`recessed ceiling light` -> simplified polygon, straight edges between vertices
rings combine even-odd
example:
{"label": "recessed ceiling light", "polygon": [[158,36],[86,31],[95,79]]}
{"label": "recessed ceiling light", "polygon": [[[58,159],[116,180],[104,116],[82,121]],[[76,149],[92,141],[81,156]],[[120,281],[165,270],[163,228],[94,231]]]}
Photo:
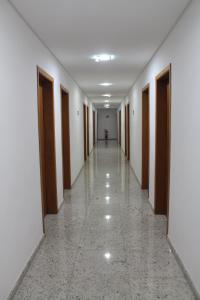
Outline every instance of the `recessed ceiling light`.
{"label": "recessed ceiling light", "polygon": [[105,215],[105,218],[108,222],[111,218],[111,215]]}
{"label": "recessed ceiling light", "polygon": [[109,100],[106,100],[103,102],[108,103],[109,103]]}
{"label": "recessed ceiling light", "polygon": [[112,83],[104,82],[105,83],[101,83],[98,85],[105,86],[112,86]]}
{"label": "recessed ceiling light", "polygon": [[104,254],[104,257],[108,260],[110,260],[111,256],[111,253],[107,252]]}
{"label": "recessed ceiling light", "polygon": [[105,104],[104,106],[105,108],[109,108],[111,106],[109,104]]}
{"label": "recessed ceiling light", "polygon": [[105,54],[100,54],[92,56],[91,59],[92,59],[96,62],[106,62],[111,61],[115,59],[115,56],[113,54],[109,54],[103,53]]}
{"label": "recessed ceiling light", "polygon": [[111,96],[111,94],[105,94],[101,96],[110,98]]}

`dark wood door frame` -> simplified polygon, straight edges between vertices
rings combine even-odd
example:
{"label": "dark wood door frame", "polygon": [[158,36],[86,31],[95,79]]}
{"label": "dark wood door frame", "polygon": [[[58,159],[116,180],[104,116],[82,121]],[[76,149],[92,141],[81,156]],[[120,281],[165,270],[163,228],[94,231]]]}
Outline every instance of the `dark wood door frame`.
{"label": "dark wood door frame", "polygon": [[156,78],[156,121],[155,123],[156,127],[155,138],[156,136],[155,145],[155,214],[163,214],[167,216],[167,219],[169,219],[169,201],[170,179],[170,150],[171,146],[170,144],[171,138],[170,134],[171,128],[171,65],[170,65],[162,71]]}
{"label": "dark wood door frame", "polygon": [[90,144],[89,137],[89,108],[87,105],[87,153],[88,157],[90,153],[89,144]]}
{"label": "dark wood door frame", "polygon": [[41,68],[37,67],[37,79],[38,101],[38,121],[39,141],[40,163],[41,189],[42,206],[43,218],[43,226],[44,224],[44,218],[46,214],[55,214],[58,212],[57,199],[57,191],[56,168],[56,162],[55,139],[55,131],[54,108],[54,79]]}
{"label": "dark wood door frame", "polygon": [[145,190],[149,190],[149,144],[150,140],[149,123],[149,93],[150,85],[148,84],[143,88],[142,93],[142,184],[141,188]]}
{"label": "dark wood door frame", "polygon": [[83,126],[84,142],[84,159],[86,162],[87,158],[87,120],[86,122],[87,118],[87,111],[86,106],[87,105],[83,104]]}
{"label": "dark wood door frame", "polygon": [[70,145],[70,123],[69,102],[69,94],[67,90],[61,84],[60,88],[61,96],[61,124],[62,144],[62,151],[63,171],[63,188],[66,189],[71,189],[71,166]]}
{"label": "dark wood door frame", "polygon": [[96,113],[97,112],[93,111],[93,147],[96,143]]}
{"label": "dark wood door frame", "polygon": [[127,115],[126,119],[127,123],[127,160],[130,160],[130,105],[128,102],[126,110]]}
{"label": "dark wood door frame", "polygon": [[125,110],[124,114],[125,118],[124,122],[125,132],[125,156],[127,156],[127,108],[125,104]]}
{"label": "dark wood door frame", "polygon": [[118,126],[119,130],[119,144],[121,147],[121,109],[119,112],[119,128]]}

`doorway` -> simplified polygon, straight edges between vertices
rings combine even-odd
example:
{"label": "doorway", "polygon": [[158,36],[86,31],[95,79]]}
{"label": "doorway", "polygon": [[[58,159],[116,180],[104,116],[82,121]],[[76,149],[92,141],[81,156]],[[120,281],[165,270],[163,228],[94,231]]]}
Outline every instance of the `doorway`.
{"label": "doorway", "polygon": [[97,112],[93,111],[93,147],[95,145],[96,141],[96,113]]}
{"label": "doorway", "polygon": [[125,156],[127,156],[127,108],[125,104],[125,113],[124,114],[125,118],[125,122],[124,127],[125,125]]}
{"label": "doorway", "polygon": [[84,137],[84,159],[86,162],[87,158],[87,120],[86,122],[87,118],[87,109],[85,104],[83,104],[83,121]]}
{"label": "doorway", "polygon": [[166,215],[168,220],[169,208],[169,197],[170,175],[170,144],[171,110],[171,66],[169,66],[156,77],[156,142],[155,149],[156,147],[155,158],[155,214],[161,214]]}
{"label": "doorway", "polygon": [[150,191],[149,190],[149,83],[142,91],[142,189]]}
{"label": "doorway", "polygon": [[39,138],[40,162],[41,184],[42,201],[43,219],[43,225],[44,223],[44,217],[48,214],[55,214],[58,212],[57,201],[57,195],[56,172],[56,167],[55,144],[55,136],[54,113],[54,79],[45,72],[38,67],[37,70],[37,74],[38,82],[37,80],[38,92],[38,116]]}
{"label": "doorway", "polygon": [[61,86],[61,120],[62,128],[61,126],[62,138],[62,149],[63,169],[63,188],[66,189],[71,189],[71,174],[70,155],[70,131],[69,112],[69,95],[66,89]]}
{"label": "doorway", "polygon": [[127,160],[130,160],[130,104],[127,104],[126,111],[127,117],[126,115],[126,120],[127,126],[126,124],[127,129],[126,132],[127,136],[126,140],[127,138]]}
{"label": "doorway", "polygon": [[119,144],[121,147],[121,109],[119,112],[119,126],[118,124],[119,132]]}
{"label": "doorway", "polygon": [[89,156],[90,153],[89,148],[89,108],[87,105],[87,155]]}

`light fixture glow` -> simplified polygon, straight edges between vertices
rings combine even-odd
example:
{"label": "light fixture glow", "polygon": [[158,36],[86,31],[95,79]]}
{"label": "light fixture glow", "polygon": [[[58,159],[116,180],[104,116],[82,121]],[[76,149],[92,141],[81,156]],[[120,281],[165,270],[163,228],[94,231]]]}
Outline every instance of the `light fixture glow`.
{"label": "light fixture glow", "polygon": [[106,183],[106,188],[109,188],[110,186],[110,184],[108,183]]}
{"label": "light fixture glow", "polygon": [[106,178],[110,178],[110,173],[106,173]]}
{"label": "light fixture glow", "polygon": [[111,257],[111,253],[107,252],[104,254],[104,256],[108,261]]}
{"label": "light fixture glow", "polygon": [[106,204],[110,204],[110,197],[108,196],[105,197],[106,203]]}
{"label": "light fixture glow", "polygon": [[110,106],[111,105],[107,104],[103,106],[106,108],[109,108]]}
{"label": "light fixture glow", "polygon": [[111,96],[111,94],[105,94],[101,96],[110,98]]}
{"label": "light fixture glow", "polygon": [[92,56],[91,59],[95,60],[94,61],[99,63],[100,62],[107,62],[111,61],[115,59],[115,56],[111,54],[110,54],[102,53],[104,54],[100,54]]}
{"label": "light fixture glow", "polygon": [[103,102],[108,103],[109,103],[109,100],[106,100]]}
{"label": "light fixture glow", "polygon": [[105,87],[112,86],[112,83],[106,82],[98,84],[101,86],[107,86]]}
{"label": "light fixture glow", "polygon": [[106,215],[105,218],[108,222],[111,218],[111,215]]}

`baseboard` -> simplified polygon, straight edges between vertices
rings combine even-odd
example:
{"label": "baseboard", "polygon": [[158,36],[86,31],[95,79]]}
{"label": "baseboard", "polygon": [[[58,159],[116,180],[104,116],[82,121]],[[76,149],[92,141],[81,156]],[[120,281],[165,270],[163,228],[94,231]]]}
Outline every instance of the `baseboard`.
{"label": "baseboard", "polygon": [[17,280],[15,285],[13,289],[11,291],[7,299],[8,300],[12,300],[12,299],[14,296],[25,275],[26,275],[27,270],[29,269],[30,265],[32,262],[40,247],[43,241],[44,241],[45,235],[43,235],[39,243],[35,249],[33,253],[27,263],[24,269]]}
{"label": "baseboard", "polygon": [[58,213],[60,211],[64,203],[64,197],[63,197],[61,202],[58,208]]}
{"label": "baseboard", "polygon": [[139,185],[141,188],[141,184],[132,166],[130,162],[129,166],[130,164],[130,169],[131,169]]}
{"label": "baseboard", "polygon": [[[182,270],[184,275],[192,290],[197,300],[200,300],[200,295],[197,290],[193,283],[189,274],[185,268],[184,264],[183,264],[181,259],[180,258],[178,254],[174,248],[168,236],[167,235],[167,240],[172,251],[175,257],[177,262]],[[141,186],[141,185],[137,177],[133,168],[130,163],[130,168],[132,171],[139,185]],[[154,212],[154,209],[150,201],[148,201],[149,204],[153,212]]]}
{"label": "baseboard", "polygon": [[[131,164],[130,165],[130,169],[132,170],[133,174],[135,177],[140,187],[141,187],[141,184],[137,176],[136,175],[136,174]],[[151,202],[150,201],[148,197],[148,202],[153,213],[155,213],[154,209]]]}
{"label": "baseboard", "polygon": [[71,186],[71,190],[79,177],[85,165],[85,161],[81,168],[74,180]]}
{"label": "baseboard", "polygon": [[[87,161],[88,160],[84,161],[84,162],[80,170],[74,180],[71,186],[71,188],[72,188],[78,179],[82,171],[85,166],[85,164]],[[94,147],[93,146],[89,154],[90,156],[93,151]]]}
{"label": "baseboard", "polygon": [[175,249],[172,244],[168,236],[167,235],[167,240],[172,251],[175,257],[177,262],[182,270],[184,275],[192,290],[196,298],[196,300],[200,300],[200,295],[195,286],[194,285],[194,284],[190,276],[183,263]]}

